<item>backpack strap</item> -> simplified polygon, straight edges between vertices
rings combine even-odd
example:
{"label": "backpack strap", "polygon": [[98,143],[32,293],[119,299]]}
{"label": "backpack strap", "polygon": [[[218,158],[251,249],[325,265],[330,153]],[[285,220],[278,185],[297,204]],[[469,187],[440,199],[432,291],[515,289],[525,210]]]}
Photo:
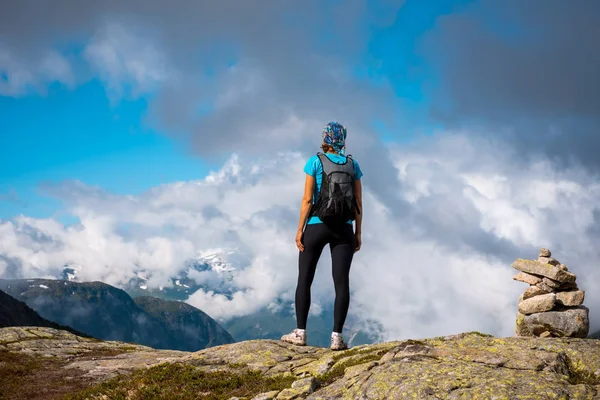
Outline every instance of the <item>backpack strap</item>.
{"label": "backpack strap", "polygon": [[[321,163],[322,169],[322,176],[325,177],[329,172],[331,168],[341,168],[347,170],[349,166],[353,181],[354,179],[354,162],[351,155],[344,156],[346,157],[346,162],[341,164],[333,161],[322,152],[318,152],[317,155]],[[326,165],[329,167],[326,172]]]}

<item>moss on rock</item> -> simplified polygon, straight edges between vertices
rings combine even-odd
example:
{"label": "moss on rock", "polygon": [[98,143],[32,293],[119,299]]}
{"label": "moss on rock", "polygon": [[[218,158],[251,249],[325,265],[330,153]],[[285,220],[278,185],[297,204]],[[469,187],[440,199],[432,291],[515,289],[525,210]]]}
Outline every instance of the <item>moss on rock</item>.
{"label": "moss on rock", "polygon": [[[203,399],[301,398],[318,399],[429,399],[592,399],[600,393],[600,341],[591,339],[522,337],[497,338],[477,331],[429,339],[407,340],[360,346],[344,351],[334,352],[327,348],[299,347],[273,340],[256,340],[220,346],[193,353],[165,351],[113,342],[97,342],[47,328],[0,329],[0,348],[10,363],[0,361],[0,369],[10,364],[12,379],[6,380],[5,388],[18,381],[21,372],[33,387],[51,383],[38,366],[45,365],[59,383],[65,377],[72,386],[59,393],[71,392],[72,399],[97,398],[150,399],[154,398]],[[73,394],[82,382],[100,382],[86,391]],[[15,360],[24,360],[21,366]]]}

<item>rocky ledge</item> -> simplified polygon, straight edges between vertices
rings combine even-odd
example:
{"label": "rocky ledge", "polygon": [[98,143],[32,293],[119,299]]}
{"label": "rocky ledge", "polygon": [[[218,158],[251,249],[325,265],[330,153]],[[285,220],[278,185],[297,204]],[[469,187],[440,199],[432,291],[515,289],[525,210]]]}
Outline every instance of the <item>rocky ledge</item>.
{"label": "rocky ledge", "polygon": [[297,347],[273,340],[255,340],[214,347],[193,353],[157,350],[132,344],[99,341],[48,328],[0,328],[0,398],[46,399],[57,398],[84,399],[152,399],[156,398],[201,399],[449,399],[595,399],[600,394],[600,340],[572,338],[511,337],[499,338],[475,332],[418,340],[407,340],[360,346],[341,352],[333,352],[328,349],[311,347]]}

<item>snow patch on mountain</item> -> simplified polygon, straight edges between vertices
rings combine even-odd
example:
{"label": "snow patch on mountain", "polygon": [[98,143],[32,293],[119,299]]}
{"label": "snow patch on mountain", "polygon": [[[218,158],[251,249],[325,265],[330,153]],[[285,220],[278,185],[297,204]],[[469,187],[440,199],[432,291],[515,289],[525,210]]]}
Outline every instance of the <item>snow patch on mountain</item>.
{"label": "snow patch on mountain", "polygon": [[79,282],[78,275],[82,269],[82,266],[70,264],[64,266],[61,279],[66,280],[72,282]]}
{"label": "snow patch on mountain", "polygon": [[[192,293],[200,286],[220,291],[230,284],[233,280],[233,274],[236,270],[229,258],[236,253],[236,249],[229,249],[213,248],[198,251],[197,256],[185,262],[177,276],[170,277],[168,281],[161,282],[158,288],[161,291],[169,287],[176,289],[184,290],[188,293]],[[129,281],[127,287],[135,287],[142,290],[147,290],[153,286],[148,282],[152,279],[151,272],[149,272],[141,267]],[[72,282],[79,282],[81,273],[83,266],[69,264],[64,266],[62,273],[61,279]]]}

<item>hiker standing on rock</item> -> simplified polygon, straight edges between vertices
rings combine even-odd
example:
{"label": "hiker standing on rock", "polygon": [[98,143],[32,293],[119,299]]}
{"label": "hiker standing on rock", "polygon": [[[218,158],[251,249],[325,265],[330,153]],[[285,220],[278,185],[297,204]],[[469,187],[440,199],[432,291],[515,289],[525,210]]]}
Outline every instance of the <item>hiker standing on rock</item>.
{"label": "hiker standing on rock", "polygon": [[[297,328],[287,335],[282,336],[282,341],[298,345],[306,345],[306,326],[311,300],[311,287],[319,258],[325,245],[329,244],[332,261],[332,272],[335,289],[334,322],[331,343],[331,350],[343,350],[349,348],[341,336],[349,306],[350,295],[349,284],[349,273],[354,253],[361,248],[362,209],[362,189],[361,182],[362,172],[358,164],[350,155],[346,156],[345,152],[346,128],[340,123],[334,121],[327,124],[323,131],[322,151],[308,160],[304,168],[306,175],[304,194],[302,199],[299,225],[296,237],[296,244],[299,250],[299,272],[295,298]],[[351,221],[355,221],[355,230]]]}

